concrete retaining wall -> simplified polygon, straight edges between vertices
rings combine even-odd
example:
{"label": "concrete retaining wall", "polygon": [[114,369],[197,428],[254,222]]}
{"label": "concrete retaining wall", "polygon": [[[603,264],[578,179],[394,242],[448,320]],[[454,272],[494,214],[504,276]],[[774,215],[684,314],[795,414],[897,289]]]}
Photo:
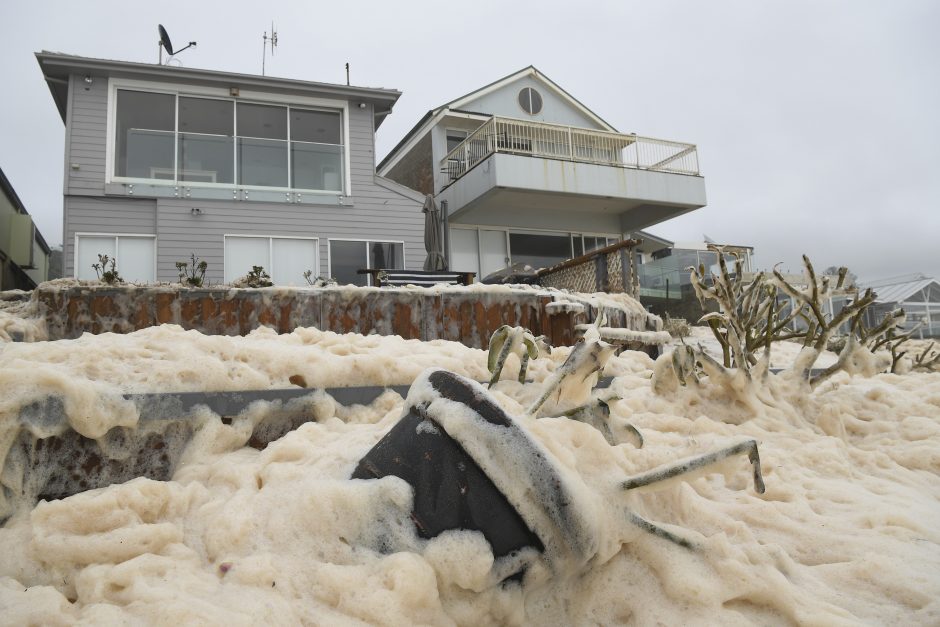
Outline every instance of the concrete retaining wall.
{"label": "concrete retaining wall", "polygon": [[[546,336],[553,345],[572,345],[577,339],[574,325],[593,322],[597,311],[587,304],[578,312],[547,313],[545,307],[550,302],[572,300],[566,293],[530,290],[508,291],[408,289],[381,288],[249,289],[210,288],[191,289],[169,286],[131,286],[82,285],[38,288],[38,298],[50,340],[75,338],[84,333],[127,333],[154,325],[170,323],[207,334],[244,335],[263,324],[286,334],[298,327],[314,327],[339,333],[399,335],[407,339],[458,341],[472,347],[487,349],[489,336],[503,324],[522,326]],[[661,325],[659,319],[640,312],[607,310],[608,325],[641,330],[657,330]]]}

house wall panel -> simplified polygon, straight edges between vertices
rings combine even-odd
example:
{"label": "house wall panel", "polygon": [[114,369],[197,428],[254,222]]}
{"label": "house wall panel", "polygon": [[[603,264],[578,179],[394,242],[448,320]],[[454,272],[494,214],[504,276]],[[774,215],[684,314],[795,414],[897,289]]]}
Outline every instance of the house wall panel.
{"label": "house wall panel", "polygon": [[67,217],[64,239],[64,276],[74,276],[75,237],[76,233],[140,234],[156,234],[156,201],[151,199],[99,198],[76,196],[66,196],[65,201],[65,209]]}
{"label": "house wall panel", "polygon": [[84,75],[72,75],[71,80],[70,96],[68,105],[70,109],[68,118],[71,126],[67,134],[65,191],[65,195],[103,195],[106,161],[107,105],[107,93],[108,81],[106,77],[91,76],[92,83],[86,83]]}
{"label": "house wall panel", "polygon": [[[158,251],[158,280],[176,280],[175,262],[188,259],[192,252],[209,263],[207,278],[215,283],[224,280],[224,235],[251,235],[319,238],[319,273],[325,275],[328,271],[328,239],[360,239],[404,242],[406,267],[412,269],[422,268],[425,255],[423,240],[423,217],[419,203],[409,199],[395,200],[393,192],[386,191],[385,201],[357,199],[354,206],[321,206],[241,202],[195,202],[175,199],[159,200],[157,213]],[[193,206],[200,208],[201,214],[193,214]]]}
{"label": "house wall panel", "polygon": [[[530,76],[525,76],[499,89],[481,96],[460,106],[461,110],[485,112],[491,114],[523,119],[597,129],[603,128],[544,83]],[[535,115],[530,115],[519,106],[518,93],[525,87],[534,88],[542,96],[543,104],[541,111]]]}
{"label": "house wall panel", "polygon": [[357,239],[404,242],[406,269],[421,268],[424,260],[422,199],[406,190],[377,184],[375,174],[374,121],[372,105],[360,108],[358,102],[349,102],[346,146],[350,187],[340,204],[298,204],[232,200],[160,199],[105,194],[107,139],[108,79],[95,76],[90,84],[77,74],[72,76],[66,137],[65,218],[66,274],[74,274],[74,234],[79,232],[128,233],[152,233],[157,235],[157,280],[176,281],[176,261],[188,260],[192,252],[209,263],[207,280],[222,282],[224,266],[224,235],[263,235],[319,238],[320,274],[328,273],[328,239]]}

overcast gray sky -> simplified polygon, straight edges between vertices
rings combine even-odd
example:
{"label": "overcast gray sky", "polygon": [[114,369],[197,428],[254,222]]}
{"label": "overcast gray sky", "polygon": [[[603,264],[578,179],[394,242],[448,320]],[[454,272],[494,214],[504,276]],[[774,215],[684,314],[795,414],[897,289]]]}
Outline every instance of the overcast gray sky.
{"label": "overcast gray sky", "polygon": [[304,80],[345,83],[344,63],[351,63],[352,84],[398,88],[404,95],[377,134],[377,153],[381,159],[427,110],[530,64],[536,67],[621,131],[698,144],[709,206],[649,230],[676,241],[701,240],[703,233],[720,242],[753,245],[761,268],[780,262],[795,272],[805,252],[819,269],[845,263],[864,280],[922,271],[940,278],[940,36],[940,1],[719,1],[505,2],[482,0],[471,3],[419,2],[228,2],[38,1],[4,0],[0,22],[5,87],[0,102],[0,164],[51,245],[62,240],[63,126],[32,53],[43,49],[87,56],[156,63],[156,24],[164,23],[177,45],[195,39],[199,46],[179,56],[185,66],[260,74],[263,33],[274,20],[280,38],[275,57],[267,59],[268,74]]}

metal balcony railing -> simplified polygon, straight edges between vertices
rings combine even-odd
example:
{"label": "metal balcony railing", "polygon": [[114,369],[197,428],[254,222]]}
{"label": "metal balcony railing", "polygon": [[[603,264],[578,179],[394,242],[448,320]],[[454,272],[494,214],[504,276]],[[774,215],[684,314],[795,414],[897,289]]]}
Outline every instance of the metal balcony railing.
{"label": "metal balcony railing", "polygon": [[503,153],[602,165],[695,175],[699,174],[696,145],[639,136],[546,123],[493,116],[451,151],[441,162],[441,171],[448,175],[447,185],[458,179],[491,154]]}

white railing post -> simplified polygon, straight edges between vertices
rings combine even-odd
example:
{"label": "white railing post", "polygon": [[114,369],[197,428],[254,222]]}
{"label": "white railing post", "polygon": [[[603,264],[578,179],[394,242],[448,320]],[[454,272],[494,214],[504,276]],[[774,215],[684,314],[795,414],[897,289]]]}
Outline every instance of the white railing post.
{"label": "white railing post", "polygon": [[567,132],[569,151],[569,159],[574,161],[573,139],[571,126],[567,127]]}

